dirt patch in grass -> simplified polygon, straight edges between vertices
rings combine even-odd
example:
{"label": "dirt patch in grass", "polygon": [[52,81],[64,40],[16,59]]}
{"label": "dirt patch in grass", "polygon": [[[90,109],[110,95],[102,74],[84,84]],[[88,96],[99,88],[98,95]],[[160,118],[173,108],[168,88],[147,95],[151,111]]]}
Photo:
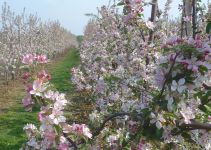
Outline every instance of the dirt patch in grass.
{"label": "dirt patch in grass", "polygon": [[7,84],[9,85],[0,85],[0,113],[1,115],[1,113],[6,111],[12,107],[16,106],[17,104],[19,105],[21,104],[21,100],[24,96],[25,92],[24,91],[24,87],[21,80],[17,80],[15,81],[11,81]]}

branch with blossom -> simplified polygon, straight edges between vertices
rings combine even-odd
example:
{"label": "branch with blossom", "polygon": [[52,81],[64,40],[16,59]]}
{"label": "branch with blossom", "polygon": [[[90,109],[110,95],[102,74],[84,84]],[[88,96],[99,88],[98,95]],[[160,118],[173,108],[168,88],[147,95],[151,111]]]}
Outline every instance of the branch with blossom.
{"label": "branch with blossom", "polygon": [[[49,82],[51,78],[50,74],[43,70],[38,73],[33,69],[28,72],[24,74],[24,83],[27,87],[27,96],[23,100],[23,105],[27,111],[32,111],[33,106],[37,105],[40,106],[40,112],[38,113],[38,117],[40,122],[40,126],[39,131],[33,124],[28,124],[23,128],[27,134],[28,140],[24,147],[21,149],[27,149],[31,148],[36,149],[51,149],[55,148],[61,150],[68,149],[68,147],[74,147],[74,149],[77,149],[77,145],[74,143],[72,139],[77,140],[81,138],[86,139],[91,139],[92,135],[88,127],[84,124],[74,124],[70,125],[66,123],[66,118],[63,111],[68,102],[65,98],[65,94],[50,90],[51,86]],[[43,55],[34,55],[28,54],[23,57],[22,62],[30,68],[39,68],[39,65],[43,65],[47,63],[48,59]]]}

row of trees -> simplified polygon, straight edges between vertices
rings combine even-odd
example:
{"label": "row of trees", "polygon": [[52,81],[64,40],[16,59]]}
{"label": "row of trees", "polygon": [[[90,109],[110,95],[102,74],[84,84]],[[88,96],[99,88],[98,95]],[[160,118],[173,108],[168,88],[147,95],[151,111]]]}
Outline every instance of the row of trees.
{"label": "row of trees", "polygon": [[[211,103],[210,99],[211,89],[211,43],[209,39],[209,23],[204,21],[209,19],[202,15],[202,21],[197,21],[199,26],[194,26],[194,23],[200,14],[195,12],[194,7],[197,10],[202,6],[197,4],[194,0],[190,1],[191,5],[191,16],[182,16],[180,20],[173,21],[166,19],[166,17],[171,1],[166,2],[166,9],[162,15],[157,7],[157,0],[147,3],[141,0],[123,0],[108,7],[103,6],[99,11],[99,15],[92,19],[87,26],[83,42],[80,50],[81,62],[81,66],[72,69],[72,80],[78,91],[86,93],[87,99],[92,103],[93,111],[89,116],[88,126],[84,124],[76,124],[73,122],[67,122],[63,111],[67,101],[63,94],[50,90],[49,79],[48,73],[42,71],[35,76],[27,76],[25,83],[29,84],[27,92],[27,96],[23,99],[23,103],[26,110],[31,110],[36,104],[40,106],[39,119],[41,124],[40,129],[31,124],[24,126],[28,140],[22,149],[57,149],[62,150],[75,149],[87,149],[94,150],[107,149],[118,150],[122,149],[139,150],[182,149],[180,150],[200,149],[211,150]],[[152,5],[152,15],[150,21],[145,21],[143,17],[144,5]],[[123,7],[123,14],[117,13],[116,7]],[[187,7],[183,5],[181,7],[183,11]],[[33,67],[33,65],[29,60],[28,65]],[[183,34],[183,30],[189,32]],[[190,28],[188,28],[188,24],[191,24]],[[33,83],[30,82],[34,79]]]}
{"label": "row of trees", "polygon": [[50,57],[55,57],[58,53],[62,53],[65,50],[71,46],[77,46],[77,41],[74,35],[67,30],[62,27],[58,21],[42,22],[40,18],[36,15],[31,14],[26,16],[25,12],[25,8],[21,14],[15,14],[5,2],[2,7],[0,35],[0,76],[7,80],[14,79],[16,75],[18,75],[19,68],[21,63],[20,61],[24,54],[30,53],[35,55],[36,54],[44,54]]}
{"label": "row of trees", "polygon": [[[210,15],[203,3],[193,0],[183,0],[180,6],[181,14],[180,18],[175,20],[169,19],[168,14],[172,1],[167,0],[163,13],[159,8],[157,0],[147,3],[141,0],[124,0],[109,8],[103,7],[99,11],[100,15],[89,22],[85,31],[85,39],[81,48],[80,53],[82,64],[80,68],[75,68],[72,70],[73,76],[72,80],[79,91],[89,93],[87,96],[93,104],[95,109],[90,116],[90,126],[95,140],[92,149],[125,149],[143,150],[150,149],[211,149],[211,119],[211,105],[209,96],[210,90],[210,82],[211,78],[210,73],[211,66],[209,57],[211,51],[209,37],[208,25]],[[145,5],[152,5],[152,11],[150,21],[144,21],[143,16],[143,9]],[[116,6],[124,6],[123,16],[116,12]]]}

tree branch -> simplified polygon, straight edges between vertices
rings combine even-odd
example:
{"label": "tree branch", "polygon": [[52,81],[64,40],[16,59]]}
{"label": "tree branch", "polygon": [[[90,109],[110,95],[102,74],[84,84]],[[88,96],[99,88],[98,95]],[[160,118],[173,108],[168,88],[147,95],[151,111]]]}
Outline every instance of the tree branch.
{"label": "tree branch", "polygon": [[179,126],[180,129],[189,130],[203,129],[206,130],[210,131],[211,129],[211,124],[205,123],[200,123],[193,121],[189,124],[186,124],[184,123],[180,125]]}
{"label": "tree branch", "polygon": [[132,116],[138,118],[138,115],[142,116],[140,115],[142,114],[137,114],[125,112],[118,112],[120,113],[116,113],[111,115],[106,118],[98,129],[93,133],[93,137],[94,137],[100,134],[100,133],[104,128],[107,122],[113,119],[114,118],[122,116]]}
{"label": "tree branch", "polygon": [[75,150],[79,149],[78,148],[77,145],[73,140],[72,142],[72,138],[71,140],[66,133],[63,133],[63,135],[72,145],[74,149]]}
{"label": "tree branch", "polygon": [[177,56],[178,58],[179,53],[176,53],[176,56],[174,58],[171,66],[168,73],[167,72],[166,78],[163,85],[162,89],[158,97],[158,99],[159,101],[162,96],[165,89],[165,85],[166,85],[168,80],[171,75],[172,71],[176,61]]}
{"label": "tree branch", "polygon": [[206,85],[208,84],[203,83],[202,86],[207,90],[211,90],[211,86]]}
{"label": "tree branch", "polygon": [[139,126],[138,129],[138,131],[133,135],[129,138],[129,140],[122,143],[122,148],[124,148],[125,147],[137,137],[139,132],[141,131],[142,127],[143,126]]}
{"label": "tree branch", "polygon": [[189,124],[181,123],[183,124],[179,125],[179,122],[177,126],[180,130],[174,133],[172,133],[173,136],[178,135],[185,131],[198,130],[198,129],[203,130],[205,130],[210,131],[211,129],[211,124],[205,123],[200,123],[193,121]]}

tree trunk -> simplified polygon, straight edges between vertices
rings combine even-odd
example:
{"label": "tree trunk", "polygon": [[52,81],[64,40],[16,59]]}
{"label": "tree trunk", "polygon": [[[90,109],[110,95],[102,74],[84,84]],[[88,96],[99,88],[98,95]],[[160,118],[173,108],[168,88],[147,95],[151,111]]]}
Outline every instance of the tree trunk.
{"label": "tree trunk", "polygon": [[193,38],[195,38],[196,34],[196,30],[197,28],[196,23],[197,19],[196,6],[196,0],[192,0],[192,6],[193,10],[192,15],[192,22],[193,34]]}
{"label": "tree trunk", "polygon": [[[157,11],[158,7],[158,0],[152,0],[152,4],[151,17],[150,21],[154,23],[156,22],[156,17],[157,13],[158,9]],[[148,44],[149,42],[149,44],[153,41],[154,37],[154,31],[151,30],[150,32]]]}
{"label": "tree trunk", "polygon": [[184,27],[185,23],[183,19],[184,16],[185,18],[185,0],[183,0],[183,6],[181,20],[181,33],[180,37],[182,38],[184,35]]}
{"label": "tree trunk", "polygon": [[[189,16],[190,18],[192,15],[192,0],[185,0],[185,7],[184,5],[185,11],[185,17]],[[191,22],[187,22],[185,23],[186,25],[186,36],[190,36],[192,33],[192,29]]]}

